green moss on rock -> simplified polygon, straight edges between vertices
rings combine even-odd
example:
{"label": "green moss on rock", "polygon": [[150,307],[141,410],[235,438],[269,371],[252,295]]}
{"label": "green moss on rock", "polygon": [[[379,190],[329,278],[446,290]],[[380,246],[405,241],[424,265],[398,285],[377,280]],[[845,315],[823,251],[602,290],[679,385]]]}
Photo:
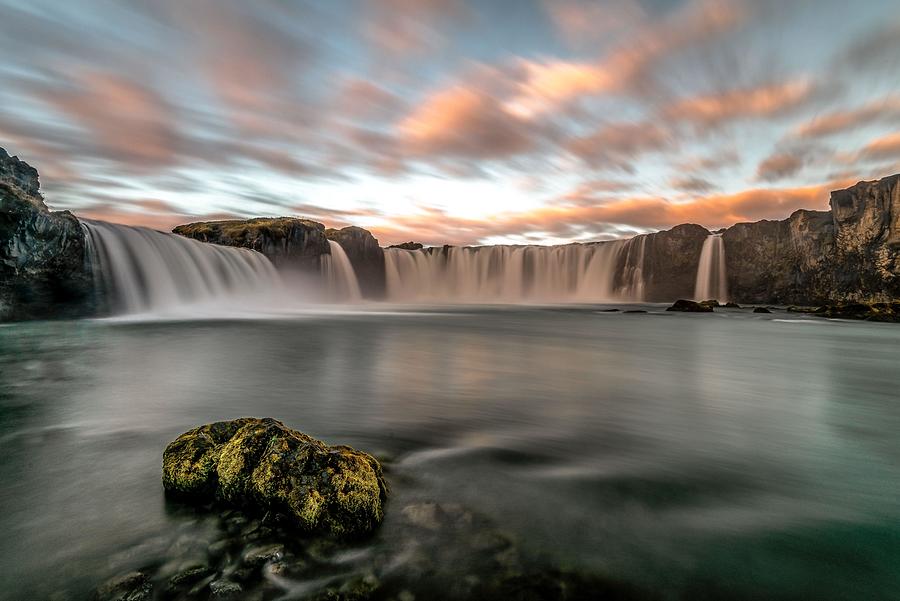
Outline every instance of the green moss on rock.
{"label": "green moss on rock", "polygon": [[182,434],[166,448],[163,457],[163,485],[168,492],[201,501],[216,500],[236,505],[256,506],[265,511],[275,511],[289,516],[300,529],[350,536],[368,532],[381,522],[387,489],[379,463],[369,455],[346,446],[331,446],[288,427],[273,418],[242,418],[237,420],[207,424]]}

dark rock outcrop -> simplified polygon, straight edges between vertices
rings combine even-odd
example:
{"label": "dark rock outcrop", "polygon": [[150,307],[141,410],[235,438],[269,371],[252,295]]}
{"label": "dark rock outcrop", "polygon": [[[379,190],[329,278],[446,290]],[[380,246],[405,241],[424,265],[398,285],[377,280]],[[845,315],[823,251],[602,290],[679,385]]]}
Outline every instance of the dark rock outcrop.
{"label": "dark rock outcrop", "polygon": [[310,532],[325,532],[336,535],[357,535],[367,533],[381,522],[387,489],[379,463],[369,455],[346,446],[331,446],[285,426],[274,419],[241,418],[236,420],[205,425],[182,434],[166,448],[163,457],[163,483],[166,491],[175,496],[205,502],[215,500],[238,506],[258,507],[262,512],[272,511],[288,516],[298,529]]}
{"label": "dark rock outcrop", "polygon": [[856,302],[825,305],[814,310],[808,310],[802,312],[810,312],[820,316],[831,318],[852,319],[871,321],[900,323],[900,301],[879,303],[860,303]]}
{"label": "dark rock outcrop", "polygon": [[714,312],[713,307],[708,305],[685,299],[679,299],[671,306],[666,309],[667,311],[688,312]]}
{"label": "dark rock outcrop", "polygon": [[86,240],[84,231],[75,217],[67,211],[53,212],[48,210],[39,191],[38,175],[36,170],[0,148],[0,321],[83,316],[90,313],[93,302],[93,282],[85,257]]}
{"label": "dark rock outcrop", "polygon": [[753,313],[769,314],[773,311],[765,307],[756,307],[753,309]]}
{"label": "dark rock outcrop", "polygon": [[205,242],[228,246],[247,248],[260,252],[267,257],[280,269],[298,269],[308,271],[318,271],[320,262],[319,257],[330,252],[324,224],[305,219],[286,217],[277,218],[256,218],[245,220],[231,220],[193,223],[178,226],[173,229],[174,233]]}
{"label": "dark rock outcrop", "polygon": [[328,239],[336,242],[342,247],[355,271],[363,297],[376,299],[384,297],[385,291],[385,266],[384,253],[377,240],[368,230],[354,226],[337,229],[329,228],[324,232]]}
{"label": "dark rock outcrop", "polygon": [[421,250],[425,247],[423,244],[411,241],[403,243],[388,246],[388,248],[394,248],[398,249],[415,251],[416,250]]}
{"label": "dark rock outcrop", "polygon": [[710,231],[696,224],[682,224],[668,230],[646,235],[643,276],[645,281],[645,300],[652,302],[664,302],[679,298],[689,297],[693,295],[697,269],[703,244]]}

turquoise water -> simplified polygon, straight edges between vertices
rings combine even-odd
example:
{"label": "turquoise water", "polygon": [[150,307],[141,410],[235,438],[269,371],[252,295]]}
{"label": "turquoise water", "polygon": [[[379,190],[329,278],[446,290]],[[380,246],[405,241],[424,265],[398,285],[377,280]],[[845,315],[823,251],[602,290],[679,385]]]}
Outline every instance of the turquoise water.
{"label": "turquoise water", "polygon": [[[419,312],[388,311],[215,321],[143,322],[91,321],[30,323],[0,326],[0,597],[81,599],[100,581],[164,555],[173,538],[194,522],[165,503],[160,482],[160,456],[168,441],[199,423],[248,415],[271,416],[326,441],[348,443],[384,458],[392,490],[385,525],[368,544],[403,563],[401,511],[411,504],[428,501],[461,504],[510,536],[535,565],[559,566],[612,576],[665,599],[897,599],[900,579],[900,326],[737,311],[674,315],[652,305],[646,314],[599,313],[595,308],[437,308]],[[479,566],[462,564],[460,574],[478,573]]]}

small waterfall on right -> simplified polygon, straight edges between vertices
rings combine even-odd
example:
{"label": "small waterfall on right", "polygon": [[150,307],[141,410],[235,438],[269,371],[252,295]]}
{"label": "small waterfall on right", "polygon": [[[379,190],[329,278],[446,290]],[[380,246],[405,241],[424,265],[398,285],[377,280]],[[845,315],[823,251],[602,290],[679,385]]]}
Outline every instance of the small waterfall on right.
{"label": "small waterfall on right", "polygon": [[702,247],[695,284],[694,299],[700,301],[715,299],[723,303],[728,301],[728,296],[726,270],[724,242],[721,234],[711,234],[706,239]]}

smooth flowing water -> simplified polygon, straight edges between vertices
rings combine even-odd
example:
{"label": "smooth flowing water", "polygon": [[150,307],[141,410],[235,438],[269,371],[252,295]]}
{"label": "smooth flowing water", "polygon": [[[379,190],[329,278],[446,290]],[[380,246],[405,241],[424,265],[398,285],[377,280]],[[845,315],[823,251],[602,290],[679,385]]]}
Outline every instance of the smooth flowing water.
{"label": "smooth flowing water", "polygon": [[[160,480],[162,450],[178,434],[200,423],[243,416],[272,416],[325,441],[347,443],[383,457],[392,491],[383,527],[359,551],[373,552],[400,573],[415,572],[414,551],[429,548],[448,554],[469,544],[457,533],[434,541],[408,531],[409,508],[428,501],[463,508],[509,536],[535,566],[560,566],[615,577],[662,599],[895,599],[900,587],[900,357],[900,327],[728,310],[710,314],[670,314],[653,305],[646,314],[601,313],[595,307],[486,309],[474,307],[403,312],[312,314],[267,320],[152,322],[95,321],[26,323],[0,326],[0,596],[5,599],[80,599],[105,578],[158,560],[204,535],[202,522],[165,501]],[[487,568],[461,552],[443,564],[462,581],[485,576]]]}
{"label": "smooth flowing water", "polygon": [[700,301],[715,299],[723,303],[729,301],[728,294],[726,264],[724,242],[721,234],[712,234],[706,238],[702,247],[695,284],[694,299]]}
{"label": "smooth flowing water", "polygon": [[413,251],[393,248],[385,249],[387,296],[393,302],[455,302],[482,303],[643,301],[644,297],[644,268],[646,236],[638,236],[631,239],[589,244],[574,244],[558,246],[517,246],[451,247]]}

